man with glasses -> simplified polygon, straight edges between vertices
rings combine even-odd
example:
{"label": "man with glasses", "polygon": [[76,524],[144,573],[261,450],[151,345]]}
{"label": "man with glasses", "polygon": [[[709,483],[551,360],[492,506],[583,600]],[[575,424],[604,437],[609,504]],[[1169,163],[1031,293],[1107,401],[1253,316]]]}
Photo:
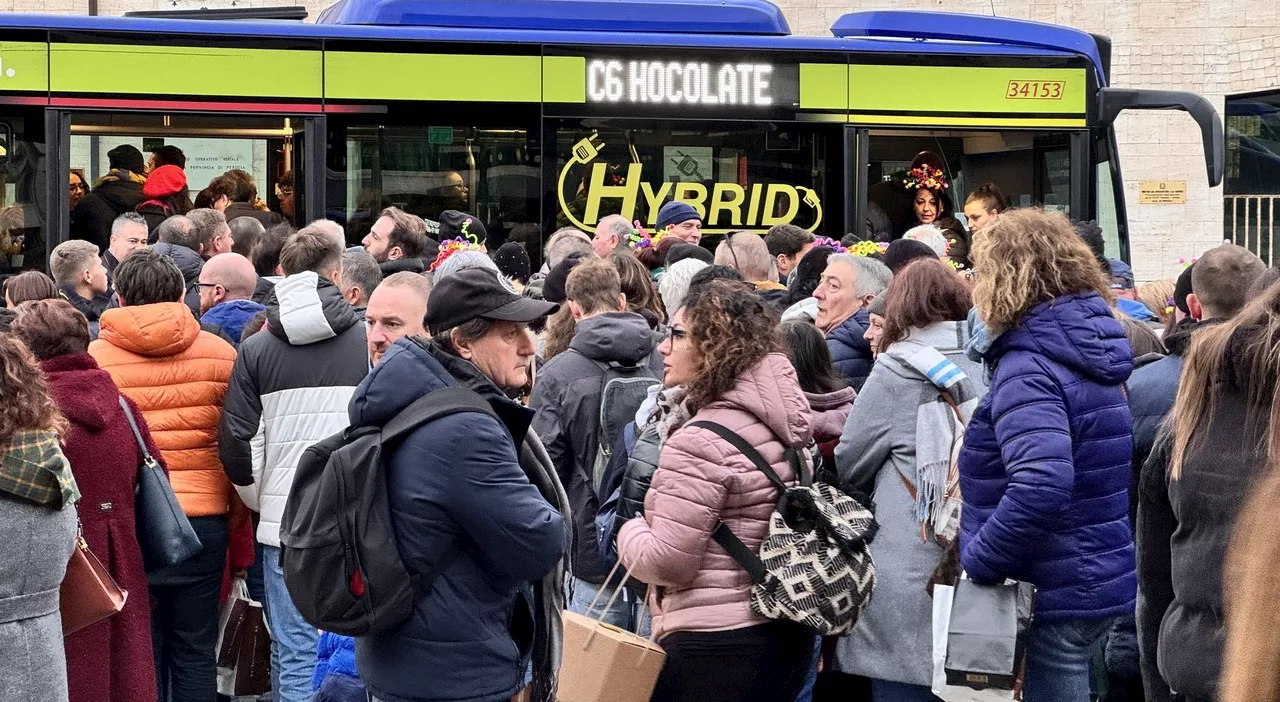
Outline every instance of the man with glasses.
{"label": "man with glasses", "polygon": [[232,344],[238,348],[242,332],[246,324],[258,313],[265,310],[265,306],[251,300],[257,281],[257,274],[251,262],[243,256],[235,253],[217,254],[209,259],[200,272],[198,285],[202,325],[215,325],[230,339]]}
{"label": "man with glasses", "polygon": [[140,215],[134,212],[126,212],[117,217],[112,224],[108,250],[102,254],[102,262],[107,272],[108,281],[113,280],[115,270],[119,263],[130,253],[135,250],[147,248],[148,228],[145,219]]}

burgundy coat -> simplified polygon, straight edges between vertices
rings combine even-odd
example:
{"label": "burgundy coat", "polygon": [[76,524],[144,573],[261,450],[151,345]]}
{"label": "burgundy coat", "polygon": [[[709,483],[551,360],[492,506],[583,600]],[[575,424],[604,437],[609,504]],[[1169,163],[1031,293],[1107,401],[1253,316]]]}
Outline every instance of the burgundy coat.
{"label": "burgundy coat", "polygon": [[[129,595],[122,612],[64,639],[71,702],[132,702],[157,699],[147,583],[134,520],[134,493],[140,453],[126,417],[118,403],[119,391],[109,375],[87,354],[62,356],[44,361],[42,366],[49,379],[52,397],[71,423],[63,448],[83,497],[78,505],[84,536],[91,550]],[[151,439],[141,412],[129,401],[153,456],[161,456]]]}

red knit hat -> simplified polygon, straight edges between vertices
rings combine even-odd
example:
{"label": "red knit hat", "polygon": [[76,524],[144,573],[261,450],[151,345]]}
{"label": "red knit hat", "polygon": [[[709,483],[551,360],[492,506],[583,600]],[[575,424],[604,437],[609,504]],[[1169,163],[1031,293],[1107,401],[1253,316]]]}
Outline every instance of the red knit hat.
{"label": "red knit hat", "polygon": [[181,168],[171,165],[165,165],[157,168],[148,176],[143,188],[143,193],[147,198],[156,199],[163,199],[179,193],[187,186],[187,180],[184,172]]}

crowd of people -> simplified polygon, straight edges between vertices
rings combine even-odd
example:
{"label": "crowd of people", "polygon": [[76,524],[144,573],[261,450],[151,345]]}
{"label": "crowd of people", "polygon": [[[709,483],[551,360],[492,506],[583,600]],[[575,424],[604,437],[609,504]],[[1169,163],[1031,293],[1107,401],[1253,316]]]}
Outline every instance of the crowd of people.
{"label": "crowd of people", "polygon": [[[360,233],[321,219],[297,230],[257,206],[252,179],[220,176],[189,204],[179,152],[157,151],[150,166],[124,147],[112,151],[112,175],[74,202],[76,236],[51,251],[50,276],[32,271],[6,279],[0,321],[0,524],[2,528],[0,590],[0,700],[213,702],[217,697],[219,612],[235,580],[264,605],[271,635],[271,694],[277,702],[555,699],[564,609],[655,639],[666,653],[654,701],[935,700],[932,586],[965,576],[979,583],[1028,582],[1037,589],[1020,690],[1026,701],[1280,701],[1272,504],[1280,489],[1270,462],[1280,459],[1280,414],[1274,413],[1280,341],[1280,275],[1241,246],[1208,249],[1175,280],[1136,285],[1128,265],[1106,258],[1097,225],[1034,209],[1007,210],[993,185],[977,189],[956,219],[941,172],[925,159],[911,173],[916,228],[890,243],[829,241],[792,225],[703,239],[699,213],[682,201],[664,204],[654,232],[612,215],[592,233],[562,228],[538,251],[517,240],[490,251],[478,217],[449,209],[434,223],[389,206]],[[380,430],[450,388],[470,409],[434,413],[382,448],[387,510],[399,555],[418,589],[406,619],[354,639],[321,629],[305,617],[288,584],[286,514],[307,449],[345,431]],[[875,515],[875,590],[850,633],[824,638],[797,622],[766,618],[751,606],[753,577],[720,542],[726,528],[754,553],[764,540],[780,491],[811,474],[862,500]],[[148,570],[139,543],[133,496],[144,449],[161,461],[201,549],[182,563]],[[129,596],[120,613],[63,638],[56,595],[78,534]],[[358,572],[324,575],[363,589]]]}

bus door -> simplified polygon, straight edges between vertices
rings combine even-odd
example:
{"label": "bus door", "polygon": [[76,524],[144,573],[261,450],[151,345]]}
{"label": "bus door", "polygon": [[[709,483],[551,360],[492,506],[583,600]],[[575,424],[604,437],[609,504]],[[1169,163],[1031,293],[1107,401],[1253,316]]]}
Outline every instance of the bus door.
{"label": "bus door", "polygon": [[[258,115],[180,112],[108,112],[50,109],[48,120],[49,168],[51,173],[77,173],[92,187],[106,179],[120,177],[111,170],[109,152],[126,144],[139,150],[149,171],[153,153],[165,146],[178,147],[186,159],[185,172],[190,200],[197,205],[200,193],[214,178],[236,169],[250,174],[256,187],[257,208],[277,213],[281,220],[299,226],[323,216],[322,188],[307,186],[308,178],[323,174],[323,115]],[[70,235],[71,198],[67,185],[49,189],[48,231],[57,232],[50,244],[54,245]],[[49,177],[50,184],[64,179]]]}

